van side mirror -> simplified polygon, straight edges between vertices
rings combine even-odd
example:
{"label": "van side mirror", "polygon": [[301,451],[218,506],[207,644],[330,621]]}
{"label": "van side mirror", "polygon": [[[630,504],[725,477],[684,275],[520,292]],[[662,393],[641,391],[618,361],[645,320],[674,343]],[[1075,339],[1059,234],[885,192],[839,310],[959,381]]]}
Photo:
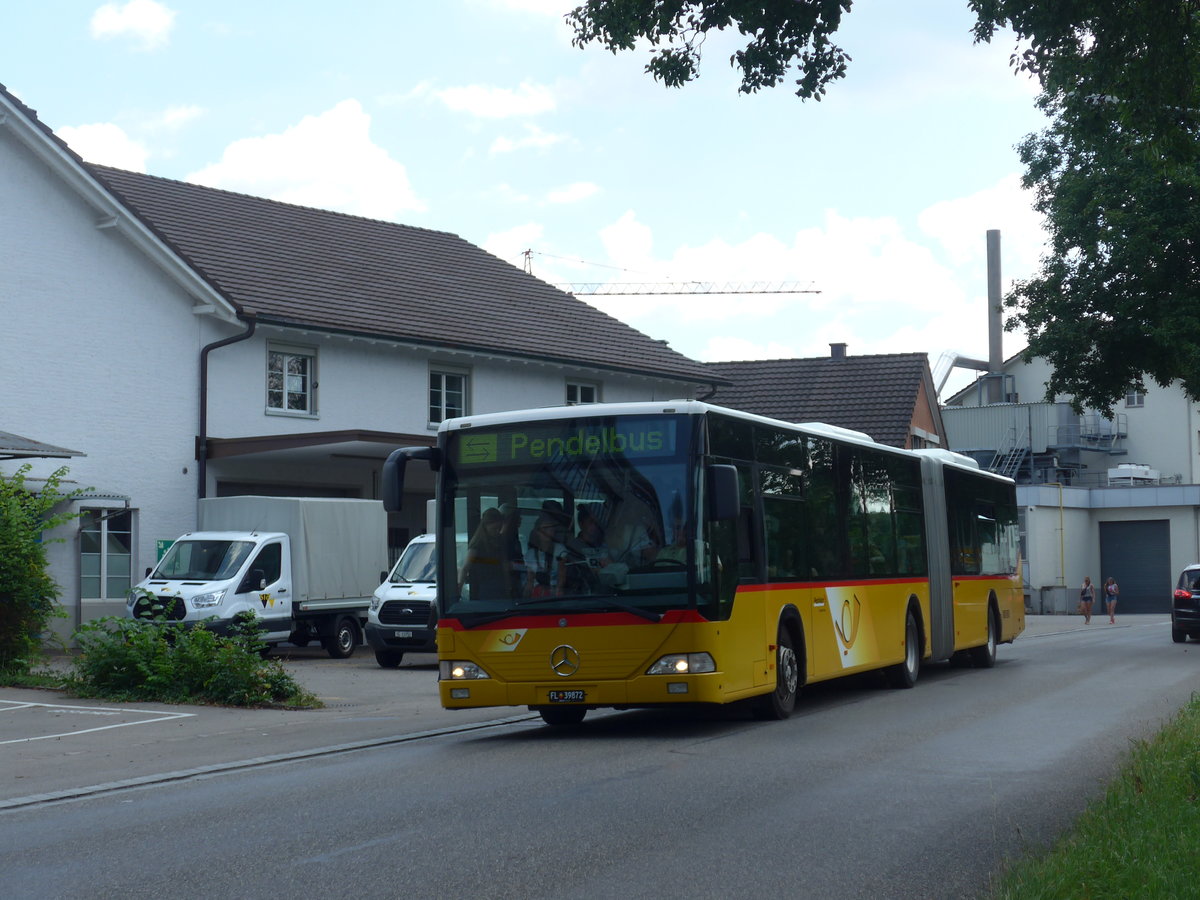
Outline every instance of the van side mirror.
{"label": "van side mirror", "polygon": [[143,577],[149,577],[152,571],[152,567],[146,567],[145,572],[145,576]]}
{"label": "van side mirror", "polygon": [[441,451],[435,447],[409,447],[393,450],[384,463],[381,474],[381,498],[387,512],[399,512],[402,507],[406,464],[409,459],[423,459],[428,461],[431,470],[438,471],[441,466]]}
{"label": "van side mirror", "polygon": [[716,521],[721,521],[738,518],[740,509],[740,487],[738,470],[735,466],[726,464],[714,464],[707,467],[706,474],[709,519]]}
{"label": "van side mirror", "polygon": [[264,590],[267,584],[264,570],[256,568],[251,570],[244,578],[237,590],[237,593],[243,593],[251,591],[259,591]]}
{"label": "van side mirror", "polygon": [[388,575],[387,571],[381,571],[380,574],[379,580],[381,583],[387,580],[387,575]]}

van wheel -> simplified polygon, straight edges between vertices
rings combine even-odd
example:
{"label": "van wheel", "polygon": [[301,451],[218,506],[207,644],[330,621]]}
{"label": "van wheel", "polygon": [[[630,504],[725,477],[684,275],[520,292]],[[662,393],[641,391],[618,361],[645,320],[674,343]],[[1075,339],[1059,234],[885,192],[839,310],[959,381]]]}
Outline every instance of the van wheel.
{"label": "van wheel", "polygon": [[386,668],[397,668],[403,660],[404,655],[404,651],[386,650],[376,650],[374,655],[379,666]]}
{"label": "van wheel", "polygon": [[902,689],[912,688],[915,684],[919,675],[920,657],[919,635],[915,616],[910,608],[906,615],[905,630],[905,656],[903,662],[893,665],[885,670],[887,678],[892,687]]}
{"label": "van wheel", "polygon": [[342,616],[336,620],[332,636],[323,640],[322,644],[331,658],[338,659],[348,658],[353,655],[355,648],[359,642],[358,625],[351,616]]}

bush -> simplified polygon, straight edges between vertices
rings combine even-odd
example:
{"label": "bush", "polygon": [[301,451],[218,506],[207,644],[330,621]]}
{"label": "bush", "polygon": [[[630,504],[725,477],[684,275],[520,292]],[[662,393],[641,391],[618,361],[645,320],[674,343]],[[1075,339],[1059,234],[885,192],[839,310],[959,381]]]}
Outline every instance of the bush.
{"label": "bush", "polygon": [[321,705],[319,700],[301,688],[277,660],[264,659],[259,626],[253,614],[242,613],[229,636],[218,635],[203,626],[191,627],[156,619],[102,618],[86,624],[75,633],[81,654],[73,660],[73,671],[66,687],[77,695],[110,699],[175,703],[210,703],[234,706],[259,706],[280,705],[312,707]]}
{"label": "bush", "polygon": [[56,470],[36,493],[25,487],[25,479],[32,466],[24,464],[11,476],[0,475],[0,672],[28,673],[35,662],[43,658],[42,637],[52,617],[65,615],[56,602],[60,591],[47,572],[46,543],[63,539],[44,539],[43,534],[76,517],[76,513],[53,510],[77,496],[81,490],[65,494],[60,491],[61,481],[68,471],[66,466]]}

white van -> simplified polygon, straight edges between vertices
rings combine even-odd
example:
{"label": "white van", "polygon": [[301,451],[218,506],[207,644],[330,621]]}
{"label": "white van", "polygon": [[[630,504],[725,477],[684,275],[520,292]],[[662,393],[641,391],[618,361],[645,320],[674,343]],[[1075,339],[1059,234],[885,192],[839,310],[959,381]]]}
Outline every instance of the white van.
{"label": "white van", "polygon": [[390,668],[398,667],[406,652],[436,653],[436,625],[438,617],[435,540],[433,534],[422,534],[411,540],[384,581],[374,592],[367,615],[366,636],[380,666]]}

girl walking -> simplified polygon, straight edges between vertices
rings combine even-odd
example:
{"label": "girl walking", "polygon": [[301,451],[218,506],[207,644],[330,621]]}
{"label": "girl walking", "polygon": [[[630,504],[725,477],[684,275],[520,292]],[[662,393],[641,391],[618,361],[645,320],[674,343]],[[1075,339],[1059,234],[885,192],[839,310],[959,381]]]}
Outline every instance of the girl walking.
{"label": "girl walking", "polygon": [[1115,624],[1115,612],[1117,600],[1119,593],[1119,588],[1114,578],[1110,576],[1107,580],[1104,587],[1107,610],[1109,617],[1110,624]]}
{"label": "girl walking", "polygon": [[1090,624],[1095,596],[1095,587],[1091,581],[1090,576],[1085,576],[1080,593],[1079,609],[1080,613],[1084,616],[1085,624]]}

